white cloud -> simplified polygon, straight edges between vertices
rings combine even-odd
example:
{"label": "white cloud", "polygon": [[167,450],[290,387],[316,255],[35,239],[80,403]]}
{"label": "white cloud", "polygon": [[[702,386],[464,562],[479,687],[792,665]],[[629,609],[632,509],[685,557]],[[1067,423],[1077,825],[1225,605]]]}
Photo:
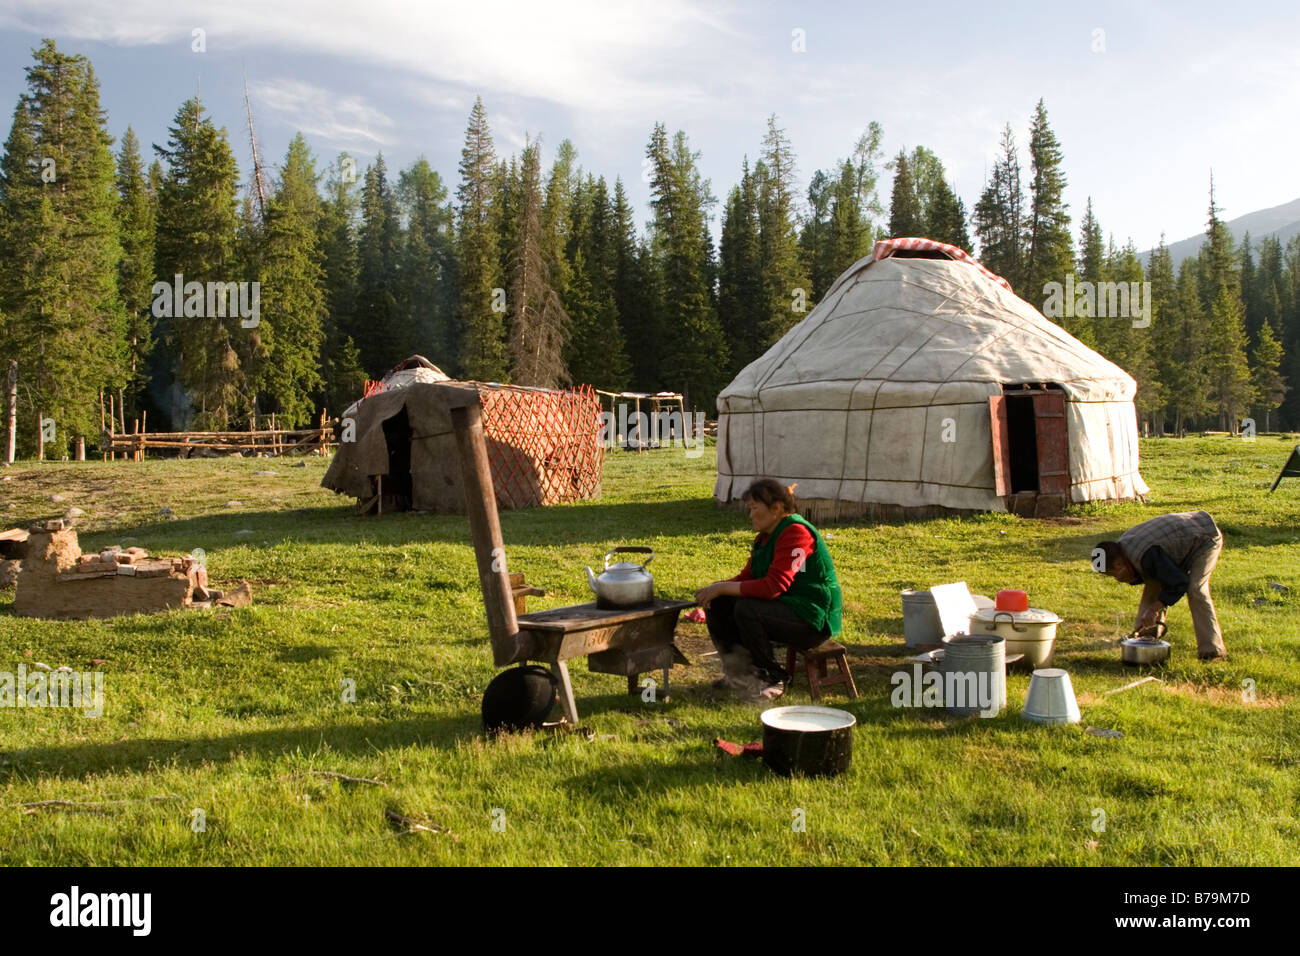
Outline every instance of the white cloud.
{"label": "white cloud", "polygon": [[266,111],[296,131],[320,138],[333,147],[367,149],[392,143],[396,138],[391,134],[397,125],[395,121],[357,95],[339,95],[310,83],[287,78],[251,83],[250,94],[255,111]]}
{"label": "white cloud", "polygon": [[736,35],[722,14],[701,9],[688,0],[657,0],[652,4],[612,0],[574,0],[564,5],[477,0],[473,2],[406,3],[401,0],[228,0],[218,8],[188,0],[144,0],[57,5],[44,0],[12,0],[0,15],[0,27],[127,45],[173,43],[188,49],[193,28],[204,28],[208,53],[241,52],[260,48],[331,56],[469,88],[550,101],[570,108],[609,113],[644,110],[662,102],[712,103],[709,91],[690,78],[685,66],[722,59]]}

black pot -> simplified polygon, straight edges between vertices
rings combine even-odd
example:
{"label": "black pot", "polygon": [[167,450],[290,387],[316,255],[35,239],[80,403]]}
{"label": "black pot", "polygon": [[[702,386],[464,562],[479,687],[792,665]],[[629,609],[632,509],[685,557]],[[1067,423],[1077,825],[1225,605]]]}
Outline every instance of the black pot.
{"label": "black pot", "polygon": [[501,672],[488,684],[483,697],[482,714],[484,729],[488,731],[511,730],[540,727],[552,710],[557,699],[558,680],[549,669],[535,665],[524,665]]}
{"label": "black pot", "polygon": [[766,710],[761,715],[763,726],[763,761],[770,769],[781,775],[827,776],[840,774],[848,769],[851,760],[853,731],[857,719],[847,711],[815,706],[788,706]]}

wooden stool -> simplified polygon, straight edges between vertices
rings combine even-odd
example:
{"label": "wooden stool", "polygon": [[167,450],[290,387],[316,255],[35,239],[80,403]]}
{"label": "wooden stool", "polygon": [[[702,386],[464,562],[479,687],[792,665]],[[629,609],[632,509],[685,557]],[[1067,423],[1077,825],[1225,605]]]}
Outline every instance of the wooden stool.
{"label": "wooden stool", "polygon": [[[858,693],[847,660],[847,651],[843,645],[831,638],[815,648],[802,649],[789,644],[785,669],[791,676],[789,686],[793,686],[796,675],[796,657],[802,653],[812,701],[818,701],[823,687],[845,685],[850,699],[857,699]],[[828,676],[827,660],[834,660],[838,669],[838,675]]]}

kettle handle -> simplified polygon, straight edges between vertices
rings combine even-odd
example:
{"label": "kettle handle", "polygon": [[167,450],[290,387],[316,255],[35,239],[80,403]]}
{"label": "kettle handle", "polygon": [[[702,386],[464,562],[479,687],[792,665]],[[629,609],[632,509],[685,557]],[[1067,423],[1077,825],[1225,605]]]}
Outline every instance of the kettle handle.
{"label": "kettle handle", "polygon": [[604,558],[604,569],[608,569],[611,556],[617,553],[640,553],[651,555],[641,564],[644,569],[654,559],[654,553],[652,548],[645,546],[621,546],[613,549],[607,553]]}

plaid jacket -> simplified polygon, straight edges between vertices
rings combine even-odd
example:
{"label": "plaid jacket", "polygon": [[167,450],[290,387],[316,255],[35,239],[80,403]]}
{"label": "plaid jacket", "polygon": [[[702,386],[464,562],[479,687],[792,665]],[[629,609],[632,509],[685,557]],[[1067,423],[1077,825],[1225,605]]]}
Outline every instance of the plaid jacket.
{"label": "plaid jacket", "polygon": [[1149,520],[1126,531],[1119,539],[1119,543],[1134,566],[1141,569],[1144,555],[1154,546],[1159,546],[1172,561],[1185,570],[1192,555],[1219,538],[1220,531],[1210,515],[1202,510],[1193,512],[1165,514]]}

